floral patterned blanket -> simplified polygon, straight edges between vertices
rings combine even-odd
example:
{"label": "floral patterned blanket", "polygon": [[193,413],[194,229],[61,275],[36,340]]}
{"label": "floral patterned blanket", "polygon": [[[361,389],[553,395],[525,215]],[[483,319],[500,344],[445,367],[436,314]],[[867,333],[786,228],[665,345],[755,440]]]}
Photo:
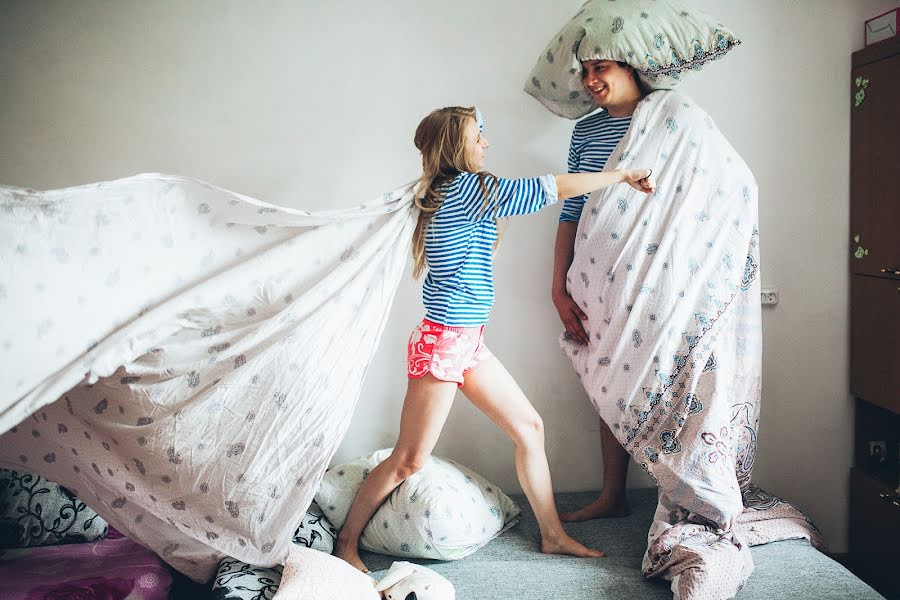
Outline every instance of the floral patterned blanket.
{"label": "floral patterned blanket", "polygon": [[734,596],[754,568],[748,545],[792,537],[806,537],[818,543],[817,532],[798,510],[752,487],[749,480],[756,455],[760,397],[761,335],[757,185],[748,167],[705,112],[694,101],[677,92],[657,90],[638,103],[630,128],[608,160],[607,169],[636,167],[653,169],[659,187],[647,198],[624,186],[615,186],[591,195],[578,228],[574,260],[567,277],[570,294],[586,312],[591,343],[585,348],[563,337],[561,343],[599,414],[621,443],[659,486],[660,498],[643,566],[645,575],[670,578],[676,598],[721,598]]}

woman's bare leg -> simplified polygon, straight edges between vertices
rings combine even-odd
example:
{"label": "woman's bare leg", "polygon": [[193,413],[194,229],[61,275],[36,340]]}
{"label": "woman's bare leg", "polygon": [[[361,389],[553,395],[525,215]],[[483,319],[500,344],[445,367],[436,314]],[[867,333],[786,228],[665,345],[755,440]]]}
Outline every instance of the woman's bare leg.
{"label": "woman's bare leg", "polygon": [[391,455],[371,471],[356,495],[347,518],[339,533],[334,554],[364,572],[368,571],[358,554],[359,538],[376,511],[394,489],[410,476],[420,470],[429,457],[437,441],[452,405],[457,387],[457,383],[438,380],[429,373],[419,379],[410,379],[402,410],[399,436]]}
{"label": "woman's bare leg", "polygon": [[551,478],[544,447],[544,434],[542,420],[512,377],[495,356],[491,357],[466,374],[462,390],[469,400],[508,434],[515,444],[515,461],[518,478],[535,514],[541,534],[541,550],[546,553],[565,554],[583,557],[601,557],[604,553],[586,547],[569,537],[562,527],[554,501]]}

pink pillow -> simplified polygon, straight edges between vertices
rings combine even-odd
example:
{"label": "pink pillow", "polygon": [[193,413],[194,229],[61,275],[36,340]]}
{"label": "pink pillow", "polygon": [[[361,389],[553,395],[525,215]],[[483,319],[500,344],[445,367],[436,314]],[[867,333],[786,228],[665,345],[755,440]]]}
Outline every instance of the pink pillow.
{"label": "pink pillow", "polygon": [[279,588],[272,600],[346,600],[350,598],[357,600],[380,600],[380,594],[375,591],[375,580],[340,559],[316,550],[293,544],[285,564]]}

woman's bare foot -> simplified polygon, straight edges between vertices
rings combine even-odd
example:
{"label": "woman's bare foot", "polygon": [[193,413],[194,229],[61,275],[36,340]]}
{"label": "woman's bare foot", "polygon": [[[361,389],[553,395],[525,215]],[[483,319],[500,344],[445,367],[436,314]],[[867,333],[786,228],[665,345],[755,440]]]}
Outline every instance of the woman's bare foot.
{"label": "woman's bare foot", "polygon": [[630,508],[624,495],[618,498],[611,499],[601,494],[594,502],[576,511],[560,514],[560,520],[563,522],[581,522],[599,518],[619,518],[628,516],[630,513]]}
{"label": "woman's bare foot", "polygon": [[333,555],[345,561],[357,569],[364,573],[368,573],[369,570],[360,558],[356,545],[345,544],[340,542],[340,539],[335,547]]}
{"label": "woman's bare foot", "polygon": [[605,556],[605,553],[595,549],[588,548],[563,533],[562,537],[550,539],[542,539],[541,546],[542,553],[553,554],[568,555],[585,558],[597,558]]}

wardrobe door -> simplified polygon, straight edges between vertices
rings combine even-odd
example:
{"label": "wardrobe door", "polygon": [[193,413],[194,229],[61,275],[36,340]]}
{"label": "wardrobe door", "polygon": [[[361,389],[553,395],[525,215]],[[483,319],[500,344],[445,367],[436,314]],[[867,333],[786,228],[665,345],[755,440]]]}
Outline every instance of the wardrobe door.
{"label": "wardrobe door", "polygon": [[900,414],[900,278],[895,279],[862,275],[851,275],[851,393],[857,397]]}
{"label": "wardrobe door", "polygon": [[851,111],[851,273],[884,276],[900,270],[900,177],[900,53],[853,68]]}

